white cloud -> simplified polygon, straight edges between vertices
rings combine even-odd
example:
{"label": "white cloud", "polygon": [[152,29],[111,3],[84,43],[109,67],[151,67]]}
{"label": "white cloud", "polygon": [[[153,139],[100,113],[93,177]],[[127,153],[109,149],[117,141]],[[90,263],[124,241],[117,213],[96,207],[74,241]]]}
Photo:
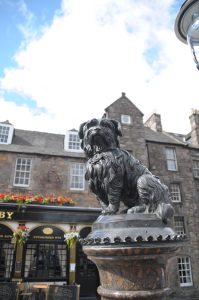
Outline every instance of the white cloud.
{"label": "white cloud", "polygon": [[19,107],[15,103],[11,102],[5,102],[5,100],[4,99],[0,97],[0,121],[3,122],[7,120],[14,125],[15,128],[17,128],[36,131],[43,131],[42,128],[41,124],[43,124],[44,128],[48,128],[49,133],[50,132],[54,132],[59,130],[59,128],[57,127],[53,116],[42,113],[38,115],[36,111],[37,110],[31,110],[26,106],[24,105]]}
{"label": "white cloud", "polygon": [[[47,113],[39,116],[26,107],[20,108],[1,99],[4,107],[13,105],[18,117],[22,114],[27,114],[29,121],[29,125],[34,130],[58,132],[63,132],[74,127],[78,128],[80,123],[92,117],[101,117],[105,108],[118,98],[123,91],[146,116],[156,108],[157,113],[161,113],[164,129],[169,131],[187,133],[191,127],[182,119],[189,115],[191,107],[198,108],[194,89],[197,85],[198,74],[190,55],[188,47],[178,41],[171,26],[172,21],[168,7],[175,1],[170,0],[154,1],[142,0],[138,1],[100,0],[65,0],[62,4],[62,14],[56,15],[50,27],[45,28],[44,33],[41,37],[30,41],[25,49],[18,52],[15,57],[18,68],[7,68],[1,82],[3,89],[16,92],[29,97],[36,101],[38,107],[46,108]],[[145,53],[150,49],[154,50],[155,59],[152,65],[147,64]],[[10,119],[11,123],[19,124],[21,128],[27,129],[27,124],[25,120],[19,122],[13,113],[14,121]],[[5,120],[9,111],[5,108]],[[1,109],[0,117],[3,118]]]}

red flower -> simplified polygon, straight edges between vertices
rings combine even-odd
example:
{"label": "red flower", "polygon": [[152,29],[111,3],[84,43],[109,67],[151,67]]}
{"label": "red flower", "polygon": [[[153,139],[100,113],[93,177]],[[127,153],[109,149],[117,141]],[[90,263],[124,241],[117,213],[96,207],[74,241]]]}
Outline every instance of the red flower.
{"label": "red flower", "polygon": [[17,228],[17,230],[24,230],[25,231],[29,229],[26,225],[19,225]]}
{"label": "red flower", "polygon": [[70,197],[64,196],[46,196],[44,197],[40,195],[36,195],[32,196],[33,195],[17,194],[6,194],[0,193],[0,202],[14,201],[20,205],[20,204],[24,203],[26,204],[30,203],[46,204],[51,203],[60,205],[65,204],[74,204],[74,202]]}

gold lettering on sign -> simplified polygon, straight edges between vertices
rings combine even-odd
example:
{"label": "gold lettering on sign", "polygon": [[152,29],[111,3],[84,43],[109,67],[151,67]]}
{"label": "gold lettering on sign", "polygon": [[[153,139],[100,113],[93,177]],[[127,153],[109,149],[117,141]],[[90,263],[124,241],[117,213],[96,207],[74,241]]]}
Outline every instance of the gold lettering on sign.
{"label": "gold lettering on sign", "polygon": [[5,215],[6,213],[2,211],[0,211],[0,219],[4,219],[5,217]]}
{"label": "gold lettering on sign", "polygon": [[7,219],[12,219],[12,217],[14,213],[15,212],[7,212]]}
{"label": "gold lettering on sign", "polygon": [[4,211],[0,211],[0,219],[7,219],[11,220],[13,216],[14,212]]}

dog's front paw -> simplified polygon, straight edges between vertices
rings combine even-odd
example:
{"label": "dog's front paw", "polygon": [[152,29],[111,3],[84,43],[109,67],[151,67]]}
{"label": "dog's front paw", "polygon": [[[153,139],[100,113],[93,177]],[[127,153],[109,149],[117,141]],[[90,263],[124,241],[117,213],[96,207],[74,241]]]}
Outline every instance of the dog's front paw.
{"label": "dog's front paw", "polygon": [[108,207],[105,208],[102,213],[105,215],[111,215],[116,214],[117,210],[118,212],[118,207],[111,204],[109,204]]}
{"label": "dog's front paw", "polygon": [[128,208],[127,214],[141,213],[145,212],[146,208],[144,205],[142,206],[135,206],[129,209]]}

